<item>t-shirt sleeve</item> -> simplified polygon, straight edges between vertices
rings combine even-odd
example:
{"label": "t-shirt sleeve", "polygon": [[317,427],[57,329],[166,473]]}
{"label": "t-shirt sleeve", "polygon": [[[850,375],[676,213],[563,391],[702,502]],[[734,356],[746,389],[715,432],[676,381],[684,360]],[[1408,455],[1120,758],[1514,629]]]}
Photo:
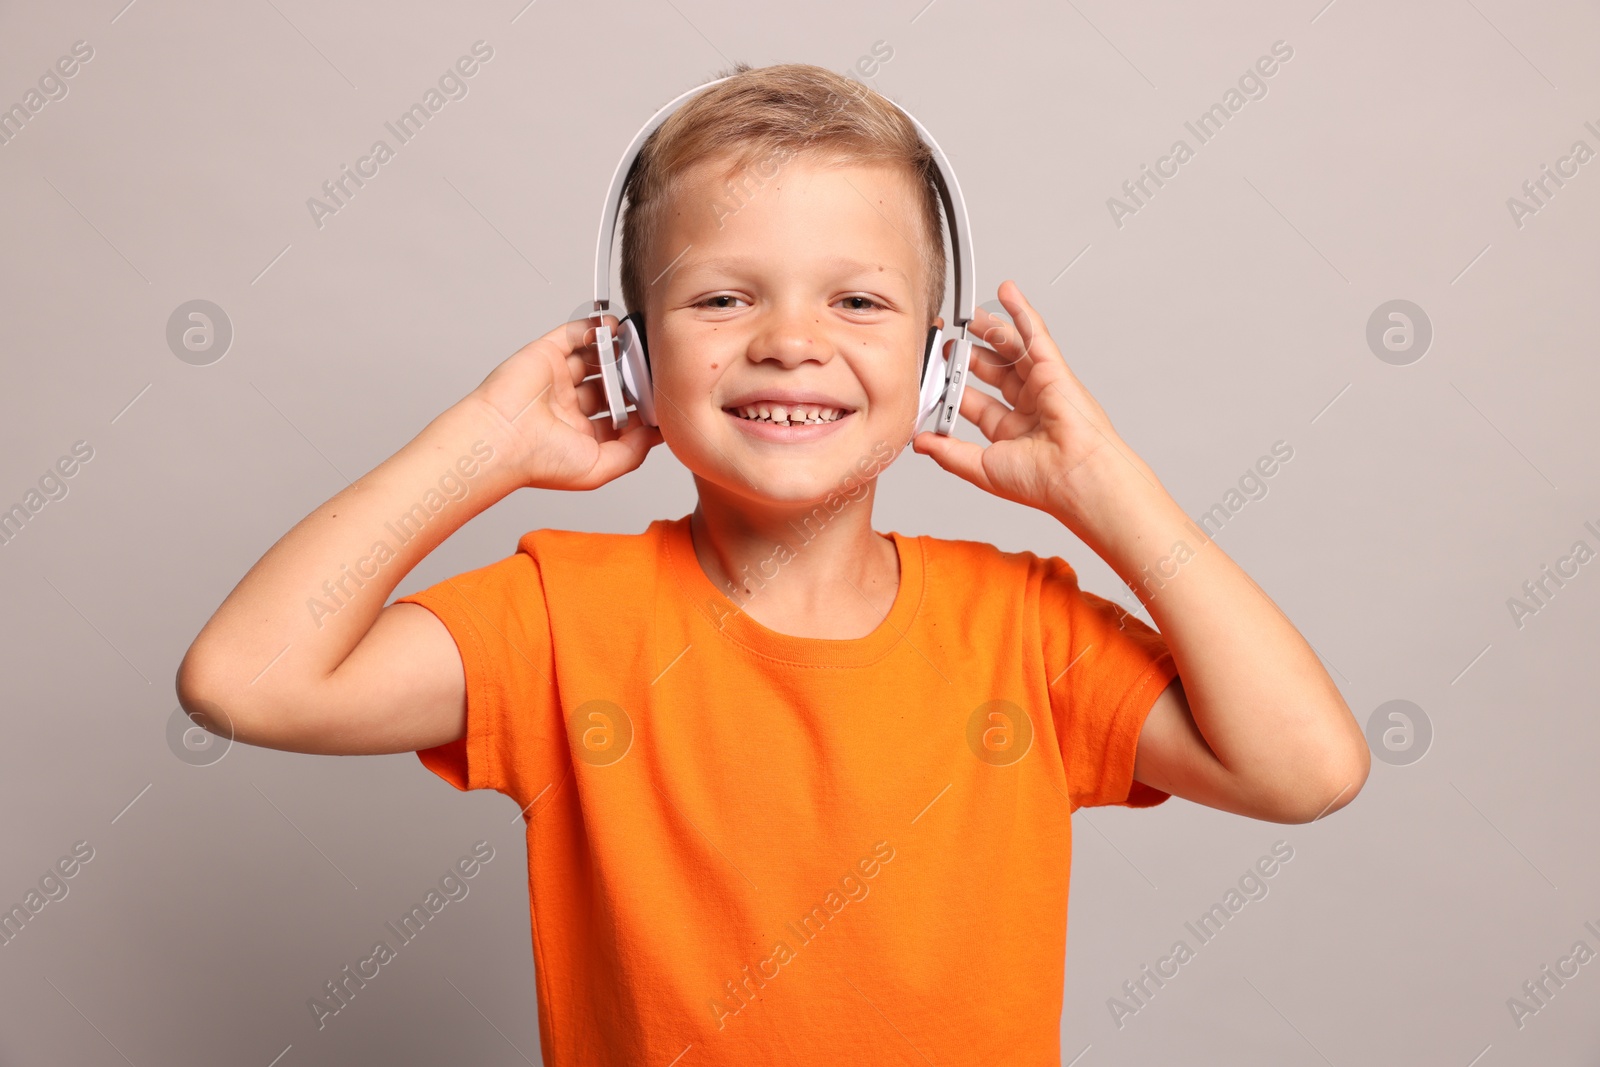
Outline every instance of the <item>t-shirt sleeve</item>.
{"label": "t-shirt sleeve", "polygon": [[1051,709],[1066,774],[1072,808],[1103,805],[1150,807],[1169,799],[1169,794],[1132,779],[1141,728],[1156,698],[1179,673],[1165,641],[1157,631],[1106,598],[1081,590],[1073,567],[1055,556],[1041,560],[1040,624]]}
{"label": "t-shirt sleeve", "polygon": [[548,611],[538,565],[533,555],[521,550],[513,556],[445,580],[394,602],[417,604],[431,611],[448,629],[460,654],[465,677],[466,723],[464,738],[416,752],[425,767],[460,790],[492,789],[511,796],[526,807],[548,783],[548,768],[540,766],[563,747],[565,738],[548,724],[558,717]]}

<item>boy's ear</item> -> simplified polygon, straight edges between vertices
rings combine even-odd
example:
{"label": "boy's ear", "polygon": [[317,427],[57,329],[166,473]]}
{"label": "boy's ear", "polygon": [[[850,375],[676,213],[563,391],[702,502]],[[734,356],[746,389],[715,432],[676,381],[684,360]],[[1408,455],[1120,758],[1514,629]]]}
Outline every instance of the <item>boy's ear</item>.
{"label": "boy's ear", "polygon": [[944,321],[942,315],[939,315],[934,318],[933,322],[936,327],[942,330],[944,326]]}

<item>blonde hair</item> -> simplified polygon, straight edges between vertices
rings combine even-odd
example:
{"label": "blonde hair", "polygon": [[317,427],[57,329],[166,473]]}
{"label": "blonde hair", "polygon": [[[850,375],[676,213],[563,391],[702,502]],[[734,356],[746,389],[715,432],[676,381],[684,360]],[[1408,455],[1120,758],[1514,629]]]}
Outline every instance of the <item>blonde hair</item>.
{"label": "blonde hair", "polygon": [[[755,177],[764,182],[766,165],[786,161],[799,154],[834,163],[903,167],[920,191],[921,259],[927,269],[927,314],[930,320],[943,305],[946,265],[943,221],[933,156],[908,117],[889,100],[863,84],[816,65],[793,63],[754,68],[739,62],[728,79],[690,99],[649,136],[625,181],[621,278],[623,300],[631,312],[644,310],[651,241],[660,231],[679,176],[696,163],[726,155],[731,157],[727,177],[755,163]],[[706,205],[708,211],[731,213],[751,191],[746,180],[743,192],[730,184],[728,201]]]}

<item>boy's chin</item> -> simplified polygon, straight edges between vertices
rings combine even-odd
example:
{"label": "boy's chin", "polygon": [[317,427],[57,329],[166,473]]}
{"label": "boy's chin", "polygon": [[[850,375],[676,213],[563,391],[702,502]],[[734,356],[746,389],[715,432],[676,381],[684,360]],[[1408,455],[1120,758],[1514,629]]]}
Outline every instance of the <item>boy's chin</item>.
{"label": "boy's chin", "polygon": [[747,487],[742,495],[759,505],[778,510],[801,510],[820,505],[835,505],[848,498],[847,493],[859,497],[863,495],[861,477],[846,469],[838,471],[836,477],[826,479],[809,477],[799,479],[791,478],[781,481],[763,480],[757,471],[749,471],[755,488]]}
{"label": "boy's chin", "polygon": [[778,464],[740,464],[734,471],[724,467],[711,479],[727,497],[741,501],[743,505],[760,512],[801,512],[823,507],[838,511],[853,500],[864,499],[867,482],[854,467],[844,463],[821,473],[774,469]]}

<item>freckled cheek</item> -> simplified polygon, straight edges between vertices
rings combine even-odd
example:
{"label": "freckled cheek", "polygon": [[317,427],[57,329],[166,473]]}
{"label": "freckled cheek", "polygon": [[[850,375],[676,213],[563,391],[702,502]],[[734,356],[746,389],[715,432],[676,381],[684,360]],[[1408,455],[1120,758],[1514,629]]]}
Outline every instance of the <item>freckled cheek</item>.
{"label": "freckled cheek", "polygon": [[651,356],[655,368],[652,373],[653,388],[656,394],[658,418],[680,424],[705,418],[705,410],[710,396],[723,372],[719,369],[728,365],[726,357],[718,355],[715,359],[702,354],[697,358],[680,349],[659,357]]}

